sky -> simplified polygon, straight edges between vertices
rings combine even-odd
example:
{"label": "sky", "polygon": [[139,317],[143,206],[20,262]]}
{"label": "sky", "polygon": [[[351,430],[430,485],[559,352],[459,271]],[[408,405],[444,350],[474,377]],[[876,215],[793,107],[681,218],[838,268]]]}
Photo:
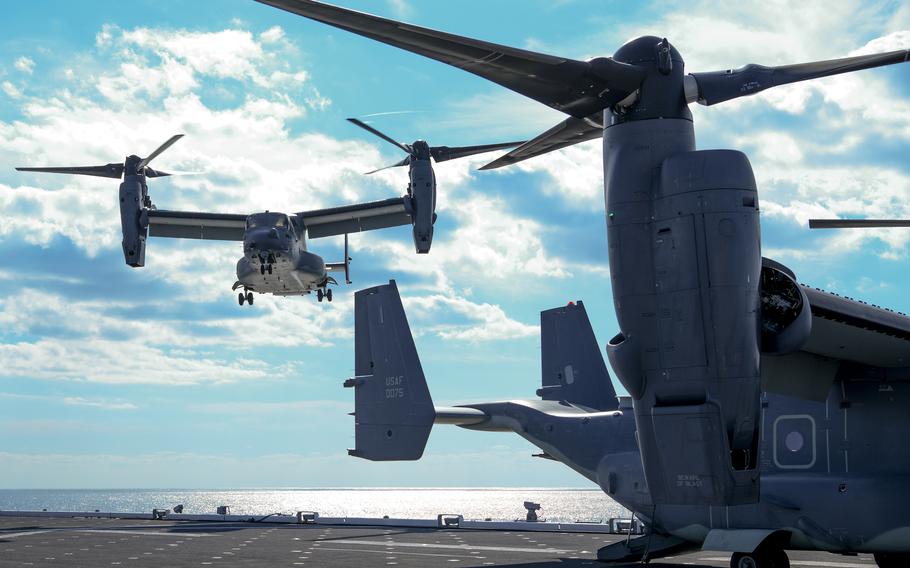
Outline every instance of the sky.
{"label": "sky", "polygon": [[[129,268],[121,257],[116,180],[19,173],[14,166],[106,164],[132,153],[145,155],[176,132],[187,135],[156,160],[154,167],[203,173],[150,180],[150,195],[159,208],[244,213],[268,209],[293,212],[403,195],[408,179],[404,168],[361,174],[402,159],[398,150],[343,120],[358,116],[404,143],[423,138],[436,145],[465,145],[531,138],[564,119],[560,113],[467,73],[249,0],[130,0],[37,0],[6,9],[0,28],[0,488],[165,488],[471,486],[589,487],[590,483],[559,463],[530,457],[535,449],[515,435],[435,427],[422,461],[378,464],[346,456],[353,443],[353,392],[340,386],[353,372],[353,292],[397,279],[434,402],[441,405],[532,397],[540,382],[539,311],[583,299],[602,347],[618,330],[609,287],[600,142],[593,141],[493,172],[476,171],[496,154],[437,164],[439,218],[430,255],[415,255],[409,226],[351,236],[352,286],[336,288],[333,303],[316,303],[315,298],[258,296],[254,307],[239,307],[232,289],[239,243],[150,239],[144,269]],[[763,254],[791,267],[803,283],[909,313],[910,230],[808,231],[808,217],[910,217],[910,64],[781,87],[711,108],[693,106],[699,148],[734,148],[749,155],[759,187]],[[681,51],[689,71],[713,71],[754,63],[775,65],[910,48],[910,4],[890,1],[708,2],[553,0],[335,0],[344,6],[488,41],[579,59],[608,55],[639,34],[666,36]],[[341,261],[343,239],[336,236],[308,243],[328,261]]]}

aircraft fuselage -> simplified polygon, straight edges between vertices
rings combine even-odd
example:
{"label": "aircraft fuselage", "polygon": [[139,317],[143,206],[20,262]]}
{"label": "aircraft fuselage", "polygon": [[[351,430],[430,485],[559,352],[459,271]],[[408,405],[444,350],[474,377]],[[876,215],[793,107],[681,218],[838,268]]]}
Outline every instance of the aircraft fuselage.
{"label": "aircraft fuselage", "polygon": [[278,213],[263,213],[249,216],[244,237],[244,256],[238,260],[236,269],[238,281],[234,288],[242,286],[250,291],[280,295],[297,295],[306,294],[325,286],[328,279],[325,263],[322,257],[307,251],[305,239],[297,234],[294,225],[285,214]]}
{"label": "aircraft fuselage", "polygon": [[[910,552],[910,491],[910,453],[905,451],[905,432],[910,430],[910,389],[907,382],[883,382],[861,379],[835,381],[825,402],[814,402],[780,395],[762,394],[759,461],[762,480],[760,499],[754,504],[731,506],[686,505],[655,505],[648,490],[635,437],[635,417],[629,404],[619,411],[591,412],[554,401],[529,400],[467,405],[489,415],[488,421],[463,427],[479,430],[514,431],[602,488],[604,492],[659,531],[700,545],[712,530],[784,530],[791,534],[787,548],[841,552]],[[682,486],[695,480],[679,479]]]}

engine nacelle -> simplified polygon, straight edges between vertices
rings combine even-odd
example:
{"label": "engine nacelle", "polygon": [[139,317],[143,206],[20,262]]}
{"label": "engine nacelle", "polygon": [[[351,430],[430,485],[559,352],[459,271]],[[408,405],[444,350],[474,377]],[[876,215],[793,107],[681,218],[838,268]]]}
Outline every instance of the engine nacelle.
{"label": "engine nacelle", "polygon": [[416,161],[412,166],[411,171],[409,193],[411,197],[413,234],[415,249],[418,254],[427,254],[430,250],[433,237],[433,228],[436,218],[435,208],[436,204],[436,184],[435,175],[429,161]]}
{"label": "engine nacelle", "polygon": [[144,176],[136,175],[126,175],[119,189],[120,210],[123,240],[122,247],[126,264],[133,267],[144,267],[144,262],[147,232],[147,220],[143,223],[143,214],[144,204],[147,194],[147,187],[144,180]]}
{"label": "engine nacelle", "polygon": [[761,353],[773,355],[784,355],[799,350],[810,336],[812,324],[811,309],[807,296],[797,282],[794,273],[784,266],[765,257],[762,261],[760,285],[761,311]]}

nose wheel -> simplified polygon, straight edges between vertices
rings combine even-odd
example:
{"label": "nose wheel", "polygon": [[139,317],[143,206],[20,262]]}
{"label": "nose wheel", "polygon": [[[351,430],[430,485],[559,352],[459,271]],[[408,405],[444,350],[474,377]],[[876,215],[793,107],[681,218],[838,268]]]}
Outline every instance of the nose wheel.
{"label": "nose wheel", "polygon": [[328,302],[332,302],[332,289],[318,289],[317,292],[317,301],[322,302],[325,298]]}
{"label": "nose wheel", "polygon": [[244,292],[238,293],[238,302],[240,306],[243,306],[245,302],[252,306],[254,302],[254,294],[250,291]]}

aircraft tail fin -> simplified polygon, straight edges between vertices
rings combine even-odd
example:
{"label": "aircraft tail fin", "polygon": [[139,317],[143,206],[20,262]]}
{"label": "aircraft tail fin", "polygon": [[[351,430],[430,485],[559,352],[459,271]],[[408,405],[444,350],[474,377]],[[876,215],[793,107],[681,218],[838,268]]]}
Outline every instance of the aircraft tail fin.
{"label": "aircraft tail fin", "polygon": [[566,306],[541,312],[542,386],[536,393],[545,400],[561,400],[599,410],[614,410],[618,408],[616,394],[583,303],[579,301]]}
{"label": "aircraft tail fin", "polygon": [[358,291],[355,295],[355,377],[345,382],[345,386],[355,388],[355,449],[349,451],[350,455],[376,461],[405,460],[416,460],[421,457],[436,415],[395,281],[391,280],[389,284]]}

